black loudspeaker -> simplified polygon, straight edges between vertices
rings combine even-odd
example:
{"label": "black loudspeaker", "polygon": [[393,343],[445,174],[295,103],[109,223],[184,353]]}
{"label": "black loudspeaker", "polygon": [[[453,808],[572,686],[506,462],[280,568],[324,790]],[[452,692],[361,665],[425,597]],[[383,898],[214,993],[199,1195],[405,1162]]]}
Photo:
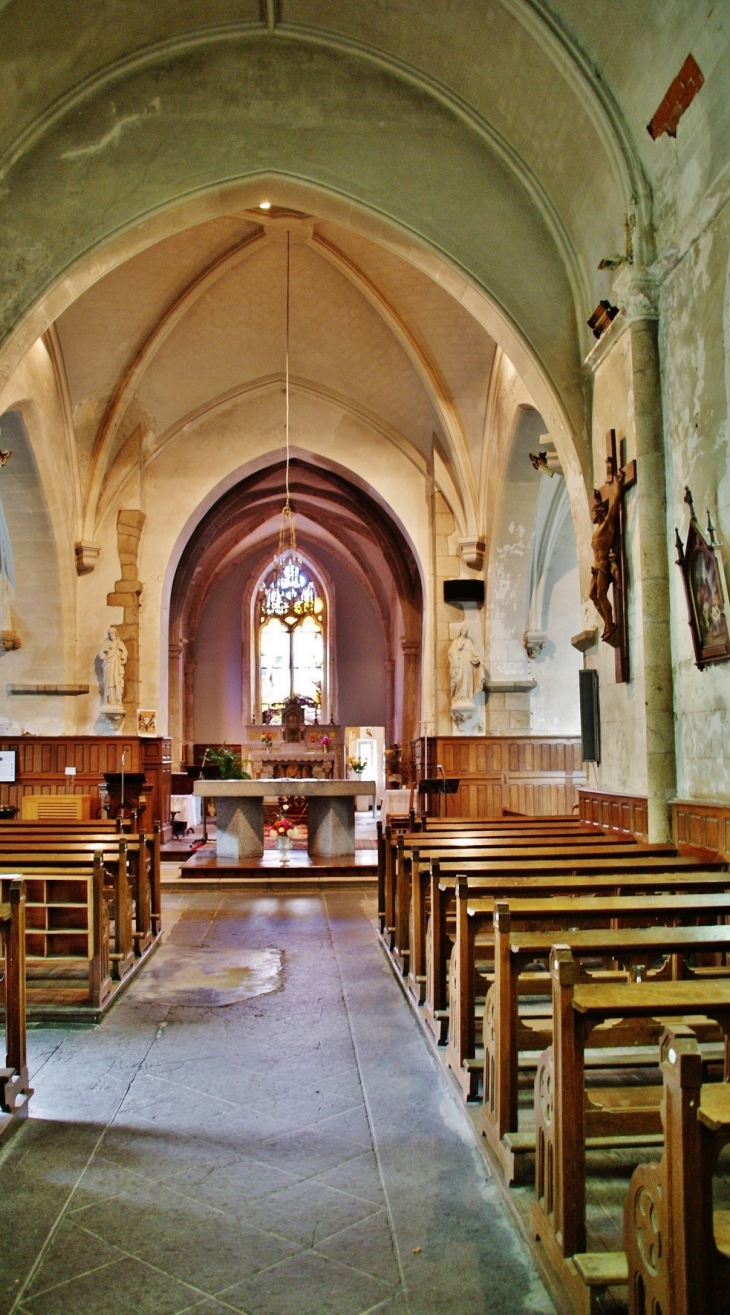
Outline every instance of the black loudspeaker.
{"label": "black loudspeaker", "polygon": [[582,758],[584,762],[600,763],[600,726],[598,673],[594,670],[579,670],[580,719],[581,723]]}
{"label": "black loudspeaker", "polygon": [[454,579],[444,581],[444,602],[450,604],[472,603],[483,606],[485,596],[484,581],[477,579]]}

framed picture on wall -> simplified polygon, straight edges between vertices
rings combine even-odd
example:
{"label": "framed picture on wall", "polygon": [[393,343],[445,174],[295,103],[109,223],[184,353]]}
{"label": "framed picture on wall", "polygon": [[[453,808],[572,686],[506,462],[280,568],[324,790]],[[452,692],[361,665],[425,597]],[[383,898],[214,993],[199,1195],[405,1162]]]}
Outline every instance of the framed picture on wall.
{"label": "framed picture on wall", "polygon": [[691,491],[687,487],[684,499],[690,509],[690,523],[684,547],[679,532],[675,528],[675,540],[678,553],[677,562],[682,572],[697,668],[701,670],[707,665],[730,659],[730,632],[728,628],[726,592],[722,563],[718,555],[714,527],[708,513],[708,536],[703,534],[695,515]]}
{"label": "framed picture on wall", "polygon": [[157,734],[157,715],[156,710],[150,710],[138,709],[137,714],[137,735],[144,736],[155,737]]}

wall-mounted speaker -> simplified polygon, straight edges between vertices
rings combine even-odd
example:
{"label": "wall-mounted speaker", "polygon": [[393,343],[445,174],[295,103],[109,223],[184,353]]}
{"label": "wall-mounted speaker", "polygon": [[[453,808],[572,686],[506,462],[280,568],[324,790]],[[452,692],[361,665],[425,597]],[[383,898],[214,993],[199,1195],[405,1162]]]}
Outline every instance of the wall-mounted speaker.
{"label": "wall-mounted speaker", "polygon": [[459,604],[468,603],[483,605],[485,596],[484,581],[479,579],[454,579],[444,581],[444,602],[450,604]]}
{"label": "wall-mounted speaker", "polygon": [[579,689],[582,755],[583,762],[600,762],[600,723],[599,700],[599,684],[597,671],[590,669],[579,670]]}

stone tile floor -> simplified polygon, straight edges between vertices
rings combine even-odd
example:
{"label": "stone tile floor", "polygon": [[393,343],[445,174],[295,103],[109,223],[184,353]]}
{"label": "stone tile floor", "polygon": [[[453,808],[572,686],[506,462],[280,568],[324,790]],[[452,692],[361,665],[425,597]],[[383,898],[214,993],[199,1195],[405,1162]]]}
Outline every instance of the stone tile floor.
{"label": "stone tile floor", "polygon": [[[375,940],[372,897],[360,890],[290,898],[208,890],[165,896],[165,944],[159,954],[174,973],[175,990],[166,1000],[165,973],[158,973],[159,993],[151,997],[142,974],[99,1027],[32,1031],[33,1116],[0,1156],[0,1315],[224,1315],[366,1315],[472,1315],[552,1311],[552,1306],[488,1176],[466,1118],[425,1045]],[[218,986],[229,982],[231,960],[254,951],[273,951],[231,1004]],[[181,988],[186,950],[195,951],[187,998]]]}

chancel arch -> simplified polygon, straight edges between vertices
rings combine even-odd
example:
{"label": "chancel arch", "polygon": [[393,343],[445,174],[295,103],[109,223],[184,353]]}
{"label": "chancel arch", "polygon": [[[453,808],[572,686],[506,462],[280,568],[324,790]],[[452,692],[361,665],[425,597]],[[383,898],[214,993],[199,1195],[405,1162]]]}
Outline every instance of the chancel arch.
{"label": "chancel arch", "polygon": [[[290,491],[302,558],[322,585],[328,626],[327,717],[344,723],[385,725],[389,740],[404,740],[419,727],[422,696],[421,650],[424,619],[424,601],[420,569],[400,527],[374,497],[346,476],[297,457],[290,468]],[[227,683],[228,729],[239,728],[263,709],[255,681],[259,657],[255,631],[260,582],[269,575],[276,547],[284,488],[284,467],[280,462],[236,484],[205,514],[184,549],[173,581],[170,609],[170,725],[176,750],[184,756],[197,740],[195,726],[221,729],[225,723],[201,720],[194,711],[200,660],[204,680]],[[216,629],[234,597],[239,597],[238,636],[226,650],[243,656],[221,664],[216,655]]]}

